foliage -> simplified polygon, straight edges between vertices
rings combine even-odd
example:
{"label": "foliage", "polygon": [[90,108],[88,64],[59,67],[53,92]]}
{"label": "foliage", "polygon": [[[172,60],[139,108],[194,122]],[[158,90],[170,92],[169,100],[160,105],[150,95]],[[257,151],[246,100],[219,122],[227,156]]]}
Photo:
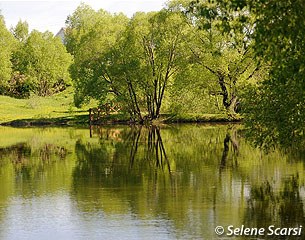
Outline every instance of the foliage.
{"label": "foliage", "polygon": [[[191,83],[195,93],[199,86],[203,89],[201,94],[202,100],[207,99],[210,103],[212,99],[219,110],[226,110],[229,115],[234,117],[240,102],[240,95],[243,89],[241,86],[246,85],[251,82],[256,82],[259,78],[259,73],[262,69],[255,60],[252,48],[254,43],[247,37],[253,26],[249,24],[245,27],[243,32],[239,34],[235,34],[223,31],[220,16],[228,9],[221,8],[217,2],[209,1],[173,1],[168,6],[175,11],[179,11],[183,12],[189,24],[193,26],[192,39],[187,46],[192,50],[193,58],[192,72],[191,81],[196,75],[196,80]],[[180,88],[184,88],[183,81]],[[210,111],[214,108],[208,106]],[[236,21],[233,17],[232,22]],[[197,75],[194,71],[198,71]]]}
{"label": "foliage", "polygon": [[[208,39],[215,36],[215,27],[220,40],[203,48],[206,58],[200,58],[201,64],[217,76],[223,99],[223,106],[230,106],[232,102],[232,89],[234,97],[237,88],[229,89],[236,84],[229,80],[231,70],[241,73],[245,73],[243,78],[255,77],[250,86],[239,80],[242,87],[241,96],[243,112],[247,114],[247,119],[248,128],[259,137],[256,142],[260,145],[266,145],[277,142],[286,145],[291,145],[295,142],[304,143],[304,83],[304,58],[303,49],[305,48],[303,38],[305,34],[304,29],[304,16],[301,12],[305,9],[304,1],[279,1],[271,0],[247,1],[235,0],[231,1],[225,0],[209,1],[197,0],[186,3],[187,1],[179,1],[172,5],[184,13],[189,19],[191,24],[199,24],[200,30],[206,35],[201,35],[204,42],[209,43]],[[216,49],[224,42],[225,51]],[[212,59],[212,65],[209,64],[208,58]],[[228,80],[222,81],[221,76]],[[239,56],[246,56],[246,60]],[[222,55],[226,60],[221,60]],[[224,99],[227,94],[227,100]]]}
{"label": "foliage", "polygon": [[17,98],[27,98],[30,96],[32,85],[28,78],[24,75],[19,73],[20,72],[14,72],[11,77],[11,78],[8,83],[8,85],[6,89],[6,95],[8,95]]}
{"label": "foliage", "polygon": [[13,37],[10,33],[6,28],[4,20],[2,16],[0,14],[0,38],[1,36],[0,43],[0,94],[3,94],[5,91],[9,80],[11,75],[12,69],[11,70],[12,65],[10,61],[12,52],[14,50],[16,42],[15,41]]}
{"label": "foliage", "polygon": [[29,26],[27,22],[26,21],[22,22],[23,21],[19,20],[16,26],[11,28],[11,31],[14,37],[20,42],[24,43],[28,37],[29,35]]}
{"label": "foliage", "polygon": [[[141,121],[141,111],[147,114],[149,119],[155,119],[159,117],[162,105],[166,94],[173,81],[173,78],[180,74],[188,62],[189,55],[186,49],[187,34],[189,30],[186,24],[180,14],[163,11],[158,13],[145,15],[140,13],[134,16],[127,28],[125,37],[122,42],[124,58],[123,68],[130,70],[123,72],[127,74],[129,79],[127,83],[131,93],[131,100],[133,95],[137,95],[141,98],[137,99],[133,98],[134,105],[137,105],[134,112],[138,115]],[[130,69],[128,66],[132,66]]]}
{"label": "foliage", "polygon": [[183,72],[176,76],[174,81],[170,90],[170,112],[173,114],[194,114],[217,113],[222,112],[225,110],[222,104],[220,95],[214,92],[218,89],[217,82],[214,80],[214,76],[209,71],[202,67],[198,64],[194,63],[190,63],[185,67]]}
{"label": "foliage", "polygon": [[[82,2],[74,12],[73,14],[68,16],[66,22],[65,36],[67,49],[72,55],[76,55],[76,51],[78,51],[79,46],[81,43],[81,38],[82,38],[84,34],[88,33],[96,24],[98,20],[98,16],[99,14],[92,9],[89,5],[86,5]],[[100,12],[102,16],[106,13],[105,12],[101,10]]]}
{"label": "foliage", "polygon": [[71,68],[71,74],[76,88],[75,101],[76,105],[79,105],[90,98],[95,98],[102,102],[106,99],[109,91],[114,91],[114,89],[111,90],[111,83],[110,81],[107,67],[111,60],[111,55],[108,55],[109,51],[116,42],[120,34],[124,29],[128,19],[123,15],[112,15],[109,13],[102,10],[95,11],[87,5],[81,4],[72,15],[68,17],[66,24],[66,35],[67,49],[74,57],[74,62]]}
{"label": "foliage", "polygon": [[11,28],[11,33],[6,29],[3,18],[1,16],[0,25],[0,33],[1,37],[0,50],[0,93],[20,98],[29,97],[31,91],[41,96],[49,95],[63,90],[66,86],[70,84],[70,79],[68,71],[68,67],[70,66],[72,59],[58,38],[54,38],[52,34],[47,32],[43,33],[34,30],[29,34],[28,26],[27,22],[19,21],[15,27]]}
{"label": "foliage", "polygon": [[[66,51],[59,38],[55,38],[50,32],[41,33],[35,30],[30,33],[30,34],[25,41],[20,43],[19,48],[15,52],[12,59],[13,65],[13,70],[27,77],[33,91],[40,96],[46,96],[62,90],[69,84],[69,78],[68,67],[70,66],[72,59],[70,55]],[[14,35],[18,36],[17,31]],[[17,30],[18,24],[16,28]]]}
{"label": "foliage", "polygon": [[[181,68],[183,62],[186,58],[182,47],[185,41],[185,23],[179,14],[162,11],[158,13],[138,13],[129,21],[124,15],[112,15],[103,11],[95,12],[87,6],[81,5],[67,21],[67,45],[70,52],[74,54],[75,62],[71,69],[72,76],[76,86],[76,102],[80,103],[89,97],[97,99],[103,103],[107,101],[114,101],[122,104],[134,120],[143,121],[143,111],[152,119],[159,117],[163,99],[171,79]],[[87,19],[87,12],[91,12],[92,19]]]}
{"label": "foliage", "polygon": [[[274,133],[275,138],[271,137],[272,141],[280,136],[288,141],[300,139],[304,136],[304,87],[303,74],[305,58],[302,54],[304,29],[298,25],[305,22],[300,10],[305,8],[302,0],[281,2],[273,0],[246,1],[236,0],[194,0],[174,0],[169,2],[166,8],[158,12],[144,13],[136,13],[130,20],[122,14],[111,14],[103,10],[95,11],[89,5],[81,4],[72,15],[67,18],[65,32],[67,51],[75,57],[70,71],[76,91],[74,96],[76,105],[80,105],[91,99],[99,100],[101,105],[109,104],[129,113],[133,120],[141,122],[156,119],[166,110],[179,115],[199,115],[205,113],[227,113],[230,118],[240,118],[236,114],[241,108],[247,115],[252,129],[258,130],[264,139],[270,133]],[[11,31],[12,35],[7,31],[2,18],[0,29],[3,40],[0,45],[0,68],[1,92],[19,97],[28,97],[33,90],[37,95],[45,96],[61,91],[70,84],[68,68],[73,61],[63,45],[49,33],[28,32],[28,23],[20,21]]]}
{"label": "foliage", "polygon": [[305,8],[305,2],[300,0],[294,1],[289,0],[285,1],[264,0],[258,1],[241,1],[235,0],[230,4],[237,5],[238,3],[240,9],[248,8],[255,17],[255,30],[252,34],[252,38],[255,39],[255,51],[258,58],[263,61],[267,62],[270,66],[270,72],[268,77],[261,83],[259,87],[251,91],[248,98],[247,109],[249,129],[256,129],[260,136],[258,143],[261,145],[267,145],[271,142],[280,143],[286,146],[296,144],[304,145],[304,122],[305,121],[304,108],[305,99],[304,90],[305,86],[304,81],[305,58],[303,52],[305,48],[305,43],[303,39],[305,35],[304,25],[305,21],[305,17],[302,12]]}

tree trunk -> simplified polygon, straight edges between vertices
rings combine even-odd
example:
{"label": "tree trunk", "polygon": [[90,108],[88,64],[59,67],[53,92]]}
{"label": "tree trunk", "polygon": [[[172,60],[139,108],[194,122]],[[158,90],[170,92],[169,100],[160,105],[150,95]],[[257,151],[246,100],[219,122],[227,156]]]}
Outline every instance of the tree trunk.
{"label": "tree trunk", "polygon": [[227,88],[225,84],[224,77],[224,75],[220,74],[218,74],[218,82],[220,86],[222,93],[223,99],[222,103],[223,101],[223,107],[224,105],[225,109],[229,109],[228,108],[230,105],[228,98],[229,98]]}
{"label": "tree trunk", "polygon": [[136,94],[131,83],[132,82],[128,82],[128,87],[131,103],[131,105],[133,112],[134,115],[137,116],[137,120],[141,123],[143,122],[143,118],[141,114],[141,111],[139,107],[137,99]]}
{"label": "tree trunk", "polygon": [[236,109],[238,97],[235,95],[234,95],[231,97],[230,97],[228,92],[227,87],[224,80],[225,79],[224,75],[220,74],[218,74],[218,82],[221,88],[222,93],[221,93],[223,97],[223,105],[225,108],[229,116],[234,118],[236,114]]}
{"label": "tree trunk", "polygon": [[226,109],[229,114],[236,114],[236,109],[238,97],[237,96],[233,96],[231,100],[230,99],[230,103]]}

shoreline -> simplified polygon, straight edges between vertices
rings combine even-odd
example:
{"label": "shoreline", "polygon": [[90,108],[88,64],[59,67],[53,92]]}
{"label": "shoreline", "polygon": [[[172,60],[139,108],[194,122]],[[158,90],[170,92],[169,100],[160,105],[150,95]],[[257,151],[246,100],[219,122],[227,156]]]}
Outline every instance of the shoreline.
{"label": "shoreline", "polygon": [[[18,119],[6,122],[0,123],[0,126],[23,127],[29,127],[62,126],[86,126],[95,125],[99,126],[106,125],[133,125],[131,124],[140,125],[146,125],[133,122],[128,119],[113,118],[106,118],[99,121],[94,121],[89,125],[89,120],[87,115],[81,115],[76,117],[48,118],[26,119]],[[158,119],[147,123],[153,125],[164,124],[168,124],[191,123],[241,123],[243,120],[243,118],[239,116],[235,118],[232,118],[224,114],[207,114],[203,115],[196,115],[174,116],[163,116]]]}

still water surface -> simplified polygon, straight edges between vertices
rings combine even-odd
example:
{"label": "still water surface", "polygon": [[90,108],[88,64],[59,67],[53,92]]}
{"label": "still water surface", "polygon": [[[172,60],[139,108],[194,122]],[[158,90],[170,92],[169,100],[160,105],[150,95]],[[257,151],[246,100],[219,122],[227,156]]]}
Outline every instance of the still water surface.
{"label": "still water surface", "polygon": [[[91,134],[88,129],[66,128],[0,128],[0,240],[23,240],[62,239],[66,240],[97,239],[265,239],[303,239],[304,236],[277,237],[273,236],[231,237],[226,236],[227,226],[265,228],[271,225],[278,227],[298,227],[303,224],[305,233],[303,202],[305,198],[304,177],[304,158],[295,152],[286,153],[278,149],[268,153],[253,147],[242,137],[241,125],[177,125],[173,126],[144,128],[121,126],[92,129]],[[225,234],[217,237],[214,230],[216,226],[225,226]]]}

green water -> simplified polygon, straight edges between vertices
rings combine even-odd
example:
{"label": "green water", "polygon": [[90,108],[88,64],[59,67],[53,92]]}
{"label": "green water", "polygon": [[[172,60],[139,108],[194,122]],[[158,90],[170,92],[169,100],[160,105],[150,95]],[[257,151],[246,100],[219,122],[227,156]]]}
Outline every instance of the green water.
{"label": "green water", "polygon": [[[88,129],[66,128],[0,128],[0,239],[8,240],[39,239],[71,240],[90,239],[266,239],[303,239],[305,235],[304,210],[303,202],[305,198],[304,178],[304,157],[296,151],[284,152],[278,149],[268,153],[253,147],[243,137],[242,127],[237,125],[175,125],[171,126],[145,128],[124,126]],[[269,225],[280,228],[297,227],[304,225],[298,236],[267,236]],[[228,236],[230,224],[235,228],[245,227],[265,229],[265,235],[243,236]],[[226,229],[222,236],[217,236],[214,230],[216,226],[222,226]]]}

